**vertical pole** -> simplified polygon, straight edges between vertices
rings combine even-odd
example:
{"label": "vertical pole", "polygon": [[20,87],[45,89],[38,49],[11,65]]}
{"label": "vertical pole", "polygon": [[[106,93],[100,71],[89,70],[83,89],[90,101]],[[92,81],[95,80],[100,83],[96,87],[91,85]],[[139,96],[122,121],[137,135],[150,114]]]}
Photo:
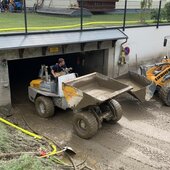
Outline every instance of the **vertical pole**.
{"label": "vertical pole", "polygon": [[24,14],[25,28],[25,34],[29,33],[28,32],[27,27],[27,17],[26,4],[26,0],[23,0],[24,4]]}
{"label": "vertical pole", "polygon": [[80,21],[81,27],[80,25],[81,32],[83,29],[83,0],[80,1],[81,13],[81,15],[80,18],[81,16]]}
{"label": "vertical pole", "polygon": [[127,0],[125,0],[124,13],[123,28],[123,31],[125,31],[126,24],[126,20],[127,8]]}
{"label": "vertical pole", "polygon": [[162,4],[162,0],[160,0],[159,3],[158,15],[157,24],[156,28],[159,28],[160,21],[161,9]]}

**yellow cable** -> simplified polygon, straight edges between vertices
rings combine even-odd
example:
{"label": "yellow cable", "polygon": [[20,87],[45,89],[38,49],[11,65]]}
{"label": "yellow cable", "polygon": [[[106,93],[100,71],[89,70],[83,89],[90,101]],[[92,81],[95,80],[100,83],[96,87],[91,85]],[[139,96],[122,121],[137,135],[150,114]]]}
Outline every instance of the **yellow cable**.
{"label": "yellow cable", "polygon": [[57,147],[52,143],[50,143],[51,148],[52,146],[53,151],[43,156],[40,157],[43,158],[51,156],[57,154]]}
{"label": "yellow cable", "polygon": [[[55,29],[62,29],[71,28],[69,29],[73,28],[80,27],[80,24],[75,24],[73,25],[69,25],[59,26],[55,26],[39,27],[28,27],[28,30],[42,30],[46,29],[44,30]],[[83,26],[95,25],[104,24],[122,24],[122,21],[98,21],[94,22],[88,22],[83,24]],[[0,32],[9,31],[16,31],[23,30],[24,32],[25,28],[23,27],[20,27],[16,28],[2,28],[1,27]],[[131,24],[140,23],[140,21],[126,21],[127,24]],[[153,23],[153,20],[146,20],[146,23]]]}
{"label": "yellow cable", "polygon": [[14,127],[14,128],[19,130],[28,135],[33,137],[37,139],[41,139],[44,137],[34,134],[36,133],[33,133],[18,126],[17,126],[14,124],[2,118],[0,118],[0,121],[12,127]]}
{"label": "yellow cable", "polygon": [[[19,130],[24,133],[35,138],[36,139],[42,139],[43,137],[44,136],[40,136],[36,134],[22,128],[6,120],[2,118],[0,118],[0,121],[18,130]],[[56,145],[55,145],[52,143],[48,141],[47,141],[50,146],[51,146],[52,150],[51,152],[43,156],[40,157],[43,158],[58,154],[63,152],[63,150],[57,152],[57,148]]]}

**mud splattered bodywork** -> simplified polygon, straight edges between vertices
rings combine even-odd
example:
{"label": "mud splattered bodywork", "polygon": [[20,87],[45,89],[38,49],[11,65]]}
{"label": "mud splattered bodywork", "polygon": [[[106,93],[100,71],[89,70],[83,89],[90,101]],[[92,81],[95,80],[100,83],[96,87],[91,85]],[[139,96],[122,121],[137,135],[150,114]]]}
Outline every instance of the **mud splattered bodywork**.
{"label": "mud splattered bodywork", "polygon": [[92,105],[97,105],[102,103],[123,93],[131,90],[132,88],[131,86],[123,84],[124,83],[118,82],[118,81],[103,75],[95,72],[96,73],[89,74],[75,79],[67,82],[63,83],[63,89],[64,95],[69,106],[74,109],[78,110],[86,107]]}
{"label": "mud splattered bodywork", "polygon": [[117,80],[128,85],[132,86],[133,88],[129,93],[140,101],[142,102],[146,101],[145,98],[146,100],[147,90],[147,86],[150,85],[151,82],[145,78],[145,77],[133,72],[128,72],[128,73],[117,78]]}

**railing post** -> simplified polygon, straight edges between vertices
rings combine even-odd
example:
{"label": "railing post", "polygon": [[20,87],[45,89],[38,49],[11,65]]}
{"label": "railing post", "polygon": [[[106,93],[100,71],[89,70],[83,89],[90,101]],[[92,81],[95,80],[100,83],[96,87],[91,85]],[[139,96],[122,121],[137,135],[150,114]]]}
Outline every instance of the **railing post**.
{"label": "railing post", "polygon": [[26,0],[23,0],[24,6],[24,14],[25,28],[25,34],[29,33],[28,32],[27,23],[27,17],[26,4]]}
{"label": "railing post", "polygon": [[160,21],[161,9],[162,4],[162,0],[160,0],[159,3],[158,15],[157,24],[156,28],[159,28]]}
{"label": "railing post", "polygon": [[81,0],[80,2],[81,12],[80,18],[81,16],[80,21],[80,25],[81,23],[80,28],[82,32],[83,28],[83,0]]}
{"label": "railing post", "polygon": [[125,31],[126,24],[126,20],[127,8],[127,0],[125,0],[124,15],[123,24],[123,31]]}

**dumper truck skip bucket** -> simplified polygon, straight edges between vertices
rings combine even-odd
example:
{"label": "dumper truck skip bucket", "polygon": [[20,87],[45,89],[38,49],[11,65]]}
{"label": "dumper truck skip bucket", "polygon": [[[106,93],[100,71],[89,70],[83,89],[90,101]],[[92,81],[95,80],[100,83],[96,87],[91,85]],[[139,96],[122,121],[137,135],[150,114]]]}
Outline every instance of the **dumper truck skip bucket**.
{"label": "dumper truck skip bucket", "polygon": [[128,73],[121,76],[117,78],[116,78],[119,82],[124,83],[133,87],[132,91],[127,92],[136,98],[140,101],[143,102],[147,100],[147,98],[149,99],[154,95],[151,92],[151,82],[145,78],[145,77],[133,72],[128,72]]}
{"label": "dumper truck skip bucket", "polygon": [[123,93],[131,90],[132,88],[131,86],[127,85],[116,80],[103,75],[95,72],[95,73],[90,74],[74,79],[74,80],[63,83],[63,89],[64,95],[68,104],[70,108],[77,110],[79,110],[88,106],[93,105],[97,105],[115,97]]}

